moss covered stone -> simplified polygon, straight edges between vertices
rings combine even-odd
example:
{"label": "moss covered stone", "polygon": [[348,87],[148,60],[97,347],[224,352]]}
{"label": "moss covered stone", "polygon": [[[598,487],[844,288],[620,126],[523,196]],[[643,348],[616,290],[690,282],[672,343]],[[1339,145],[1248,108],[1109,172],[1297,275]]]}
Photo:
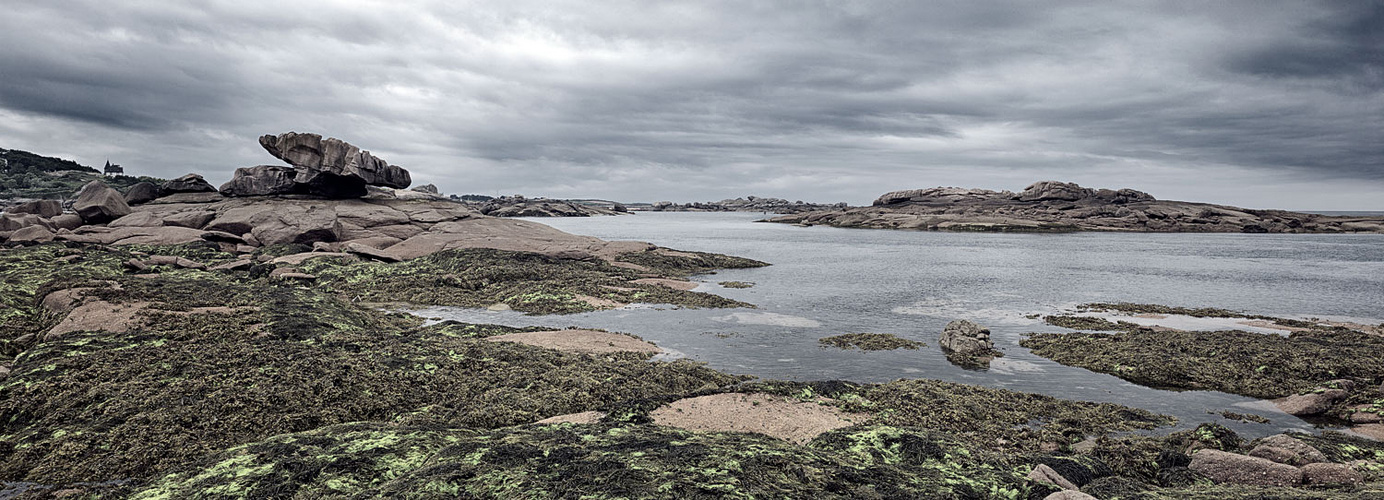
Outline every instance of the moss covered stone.
{"label": "moss covered stone", "polygon": [[927,345],[922,342],[904,339],[892,334],[860,333],[853,333],[827,337],[819,339],[819,343],[826,347],[834,347],[844,349],[853,349],[858,348],[865,351],[908,349],[916,350]]}
{"label": "moss covered stone", "polygon": [[1160,388],[1212,390],[1263,398],[1276,398],[1311,390],[1325,382],[1337,379],[1356,379],[1377,386],[1384,378],[1384,367],[1377,360],[1384,359],[1384,338],[1351,332],[1304,331],[1285,336],[1236,331],[1198,332],[1171,331],[1157,332],[1137,330],[1105,334],[1075,333],[1064,334],[1044,333],[1032,334],[1020,343],[1036,354],[1064,364],[1109,374],[1143,385]]}

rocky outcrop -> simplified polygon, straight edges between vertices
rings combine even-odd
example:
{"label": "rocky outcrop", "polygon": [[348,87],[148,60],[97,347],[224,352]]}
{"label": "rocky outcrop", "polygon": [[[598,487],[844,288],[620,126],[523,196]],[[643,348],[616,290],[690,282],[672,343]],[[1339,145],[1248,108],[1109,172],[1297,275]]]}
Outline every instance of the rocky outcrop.
{"label": "rocky outcrop", "polygon": [[273,165],[260,165],[253,167],[238,168],[235,172],[232,179],[221,186],[220,191],[224,194],[230,196],[262,196],[288,194],[295,194],[300,192],[300,188],[294,180],[296,172],[293,168]]}
{"label": "rocky outcrop", "polygon": [[990,338],[990,330],[967,320],[956,320],[947,324],[939,339],[939,343],[949,362],[967,369],[986,368],[994,357],[1001,357],[1003,354],[996,350]]}
{"label": "rocky outcrop", "polygon": [[304,186],[307,193],[336,198],[358,197],[366,195],[364,187],[370,185],[398,188],[406,188],[412,183],[408,170],[390,164],[355,146],[335,138],[322,138],[319,134],[288,132],[280,135],[263,135],[258,141],[272,155],[292,165],[296,169],[295,182]]}
{"label": "rocky outcrop", "polygon": [[1246,456],[1212,449],[1202,449],[1193,454],[1189,469],[1204,475],[1218,483],[1222,483],[1264,486],[1296,486],[1303,482],[1303,472],[1296,467],[1278,463],[1262,458]]}
{"label": "rocky outcrop", "polygon": [[190,173],[175,179],[170,180],[162,184],[159,188],[159,196],[165,196],[181,193],[216,192],[217,188],[208,183],[201,175]]}
{"label": "rocky outcrop", "polygon": [[96,224],[108,222],[131,213],[131,208],[125,201],[123,195],[114,189],[99,181],[92,181],[84,186],[79,192],[76,200],[73,205],[73,209],[87,224]]}
{"label": "rocky outcrop", "polygon": [[591,205],[582,204],[570,201],[545,198],[529,198],[519,195],[494,198],[482,203],[466,203],[485,215],[499,217],[587,217],[595,215],[620,215],[622,212]]}
{"label": "rocky outcrop", "polygon": [[143,204],[158,198],[160,194],[159,187],[149,182],[140,182],[131,186],[125,193],[125,201],[131,205]]}
{"label": "rocky outcrop", "polygon": [[1384,233],[1384,217],[1344,217],[1271,210],[1256,210],[1202,203],[1157,200],[1147,193],[1131,189],[1095,189],[1064,182],[1042,181],[1031,185],[1019,192],[943,187],[897,191],[880,196],[870,207],[844,208],[811,211],[772,218],[767,221],[805,225],[898,229],[998,232],[1055,232],[1088,231],[1293,233]]}
{"label": "rocky outcrop", "polygon": [[88,225],[55,234],[57,240],[115,245],[138,244],[176,244],[197,241],[212,241],[228,252],[243,253],[267,245],[299,244],[383,261],[406,260],[449,249],[478,248],[533,252],[565,259],[611,259],[622,253],[650,250],[653,246],[640,242],[610,242],[591,237],[572,235],[542,224],[487,217],[461,203],[440,200],[368,199],[323,200],[300,197],[272,198],[250,197],[225,198],[218,195],[202,201],[183,203],[150,203],[135,207],[131,214],[105,225]]}
{"label": "rocky outcrop", "polygon": [[958,353],[975,353],[993,349],[993,344],[990,339],[990,331],[968,320],[955,320],[946,325],[939,341],[942,348],[948,351]]}

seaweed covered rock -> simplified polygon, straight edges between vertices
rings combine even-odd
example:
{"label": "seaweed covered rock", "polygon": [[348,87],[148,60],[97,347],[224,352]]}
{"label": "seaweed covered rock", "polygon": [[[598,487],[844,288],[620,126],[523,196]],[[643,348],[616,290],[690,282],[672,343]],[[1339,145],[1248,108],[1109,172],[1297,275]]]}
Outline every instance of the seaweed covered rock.
{"label": "seaweed covered rock", "polygon": [[82,187],[79,191],[73,205],[73,209],[87,224],[96,224],[108,222],[131,213],[131,209],[119,192],[100,181],[92,181]]}
{"label": "seaweed covered rock", "polygon": [[1219,483],[1223,483],[1266,486],[1295,486],[1301,484],[1303,479],[1303,472],[1296,467],[1277,463],[1266,459],[1241,455],[1210,449],[1202,449],[1193,454],[1190,469],[1206,476]]}

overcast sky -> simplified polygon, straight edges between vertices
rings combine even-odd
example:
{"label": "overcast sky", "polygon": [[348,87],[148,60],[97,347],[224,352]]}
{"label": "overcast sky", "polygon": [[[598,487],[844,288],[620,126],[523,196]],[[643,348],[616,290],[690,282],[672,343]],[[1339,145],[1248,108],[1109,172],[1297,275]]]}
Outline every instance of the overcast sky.
{"label": "overcast sky", "polygon": [[0,146],[101,165],[108,157],[131,173],[170,177],[196,171],[219,185],[238,167],[280,163],[256,144],[259,134],[300,131],[339,137],[411,171],[416,184],[435,183],[445,192],[654,201],[714,200],[750,195],[865,205],[886,190],[945,186],[1019,190],[1037,180],[1065,180],[1095,187],[1133,187],[1162,198],[1291,209],[1384,210],[1384,2],[956,2],[736,1],[659,2],[583,1],[404,2],[7,0],[0,21]]}

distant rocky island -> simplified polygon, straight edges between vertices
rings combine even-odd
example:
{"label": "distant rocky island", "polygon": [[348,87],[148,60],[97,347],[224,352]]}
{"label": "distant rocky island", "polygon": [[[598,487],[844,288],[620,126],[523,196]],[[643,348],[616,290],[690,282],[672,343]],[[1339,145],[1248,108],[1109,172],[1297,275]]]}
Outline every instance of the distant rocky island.
{"label": "distant rocky island", "polygon": [[679,204],[668,201],[662,201],[646,205],[640,204],[631,204],[629,209],[637,211],[679,212],[758,212],[788,214],[816,211],[845,209],[849,206],[845,203],[827,204],[808,203],[801,201],[791,201],[780,198],[750,196],[739,198],[722,200],[715,202],[698,202]]}
{"label": "distant rocky island", "polygon": [[1131,189],[1093,189],[1066,182],[1044,181],[1032,184],[1020,192],[942,187],[889,192],[879,197],[871,206],[810,211],[770,218],[768,222],[862,228],[998,232],[1062,232],[1085,231],[1258,233],[1384,233],[1384,217],[1354,216],[1332,216],[1277,210],[1250,209],[1205,203],[1159,200],[1146,193]]}

